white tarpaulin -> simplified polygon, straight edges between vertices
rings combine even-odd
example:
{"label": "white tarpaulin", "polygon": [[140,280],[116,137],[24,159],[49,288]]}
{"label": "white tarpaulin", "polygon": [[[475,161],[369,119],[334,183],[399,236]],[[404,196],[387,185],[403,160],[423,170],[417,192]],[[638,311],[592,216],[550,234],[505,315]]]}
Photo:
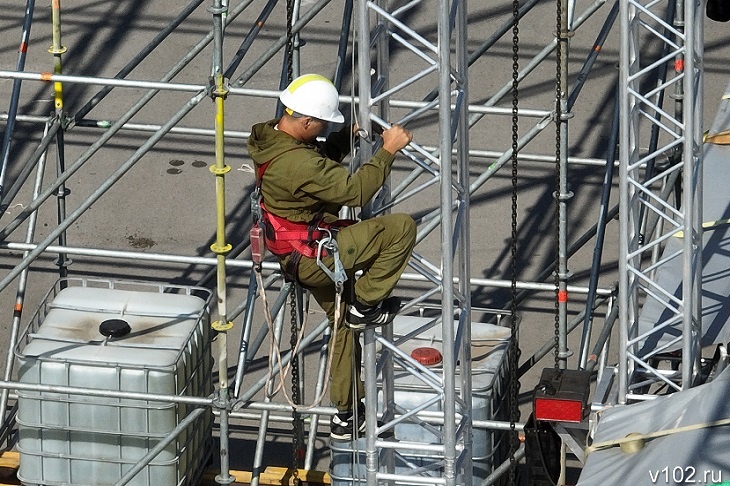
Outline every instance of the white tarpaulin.
{"label": "white tarpaulin", "polygon": [[[578,486],[615,486],[711,484],[730,484],[730,424],[673,433],[644,441],[644,447],[633,453],[622,451],[618,446],[592,452],[588,456],[578,482]],[[618,406],[603,412],[597,427],[593,444],[625,438],[628,434],[635,433],[646,434],[730,419],[730,368],[712,382],[684,391],[643,403]]]}

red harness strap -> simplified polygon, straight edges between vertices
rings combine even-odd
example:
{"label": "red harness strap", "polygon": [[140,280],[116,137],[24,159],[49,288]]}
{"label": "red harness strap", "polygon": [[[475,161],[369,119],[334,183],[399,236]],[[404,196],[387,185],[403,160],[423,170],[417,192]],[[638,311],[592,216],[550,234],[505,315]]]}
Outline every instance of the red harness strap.
{"label": "red harness strap", "polygon": [[[261,201],[262,217],[266,247],[271,253],[281,258],[285,257],[296,251],[304,257],[317,258],[317,241],[327,234],[326,230],[337,229],[354,224],[354,220],[338,220],[331,223],[325,223],[318,217],[308,223],[291,221],[272,213],[266,209],[265,204]],[[257,185],[260,190],[264,172],[271,162],[271,160],[257,167]]]}
{"label": "red harness strap", "polygon": [[293,222],[269,212],[263,203],[261,205],[265,239],[268,250],[275,255],[282,258],[296,250],[303,256],[310,258],[316,258],[317,254],[317,246],[316,241],[324,236],[324,232],[318,229],[318,224]]}

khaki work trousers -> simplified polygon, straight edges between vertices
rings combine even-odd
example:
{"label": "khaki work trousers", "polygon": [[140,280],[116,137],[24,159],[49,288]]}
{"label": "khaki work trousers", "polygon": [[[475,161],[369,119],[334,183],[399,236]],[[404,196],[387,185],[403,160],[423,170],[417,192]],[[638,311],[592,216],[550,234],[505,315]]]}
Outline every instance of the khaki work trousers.
{"label": "khaki work trousers", "polygon": [[[364,272],[354,285],[355,297],[363,304],[373,305],[385,299],[392,291],[406,267],[415,243],[416,225],[410,216],[403,214],[390,214],[369,219],[341,229],[336,237],[341,261],[351,283],[355,278],[355,272]],[[341,312],[342,319],[338,324],[336,335],[330,349],[332,355],[330,399],[340,411],[352,410],[354,401],[364,397],[364,389],[360,374],[362,350],[357,334],[343,325],[345,306],[343,301]],[[298,273],[299,282],[309,291],[328,316],[330,325],[334,327],[335,293],[334,282],[318,267],[315,259],[301,258]],[[332,269],[334,265],[332,256],[322,259]]]}

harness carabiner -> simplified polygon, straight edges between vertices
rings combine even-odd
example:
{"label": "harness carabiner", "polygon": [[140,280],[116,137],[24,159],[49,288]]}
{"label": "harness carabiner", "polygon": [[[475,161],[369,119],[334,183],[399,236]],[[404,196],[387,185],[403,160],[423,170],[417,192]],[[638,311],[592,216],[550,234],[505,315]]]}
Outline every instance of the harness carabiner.
{"label": "harness carabiner", "polygon": [[[321,231],[326,232],[326,236],[322,237],[318,242],[318,248],[316,260],[317,264],[328,277],[334,282],[337,293],[340,294],[343,290],[345,281],[347,280],[347,276],[339,256],[338,245],[330,230],[326,228],[317,228]],[[334,271],[330,270],[328,266],[322,262],[322,254],[325,249],[332,254],[334,261]]]}

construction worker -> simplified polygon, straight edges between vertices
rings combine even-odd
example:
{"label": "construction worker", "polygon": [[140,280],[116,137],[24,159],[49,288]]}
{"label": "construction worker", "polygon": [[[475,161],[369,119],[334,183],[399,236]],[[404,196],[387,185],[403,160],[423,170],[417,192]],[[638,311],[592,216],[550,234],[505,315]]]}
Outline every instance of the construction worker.
{"label": "construction worker", "polygon": [[[333,280],[317,265],[317,240],[329,232],[335,234],[340,259],[350,283],[355,282],[355,272],[363,271],[354,286],[354,296],[346,296],[345,323],[339,322],[331,348],[332,357],[330,398],[339,411],[331,420],[331,438],[350,441],[354,431],[361,433],[365,431],[364,409],[360,401],[365,393],[360,376],[361,348],[355,331],[391,324],[400,306],[399,298],[389,296],[407,265],[415,242],[416,226],[412,218],[404,214],[389,214],[357,222],[337,220],[342,206],[362,207],[378,192],[390,172],[395,154],[412,140],[412,134],[401,126],[393,126],[382,133],[382,147],[352,175],[341,163],[350,150],[353,134],[351,126],[330,134],[324,144],[315,140],[328,129],[330,123],[341,123],[345,120],[338,108],[338,91],[327,78],[315,73],[297,77],[279,96],[286,109],[283,117],[253,126],[247,149],[257,167],[257,179],[260,189],[267,248],[278,257],[284,274],[291,280],[295,279],[308,290],[326,313],[332,326],[334,322],[336,290]],[[321,259],[331,270],[334,265],[333,255],[326,255]]]}

